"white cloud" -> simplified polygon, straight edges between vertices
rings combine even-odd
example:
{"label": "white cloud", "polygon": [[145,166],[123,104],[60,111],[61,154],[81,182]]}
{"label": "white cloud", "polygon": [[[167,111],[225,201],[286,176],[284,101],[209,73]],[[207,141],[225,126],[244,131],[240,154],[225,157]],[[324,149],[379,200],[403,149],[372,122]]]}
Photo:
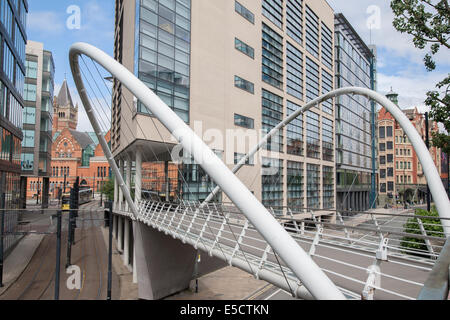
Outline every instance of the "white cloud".
{"label": "white cloud", "polygon": [[47,36],[54,36],[63,33],[65,29],[64,20],[61,15],[55,12],[49,11],[42,11],[38,12],[34,12],[28,15],[27,25],[27,29],[44,34]]}

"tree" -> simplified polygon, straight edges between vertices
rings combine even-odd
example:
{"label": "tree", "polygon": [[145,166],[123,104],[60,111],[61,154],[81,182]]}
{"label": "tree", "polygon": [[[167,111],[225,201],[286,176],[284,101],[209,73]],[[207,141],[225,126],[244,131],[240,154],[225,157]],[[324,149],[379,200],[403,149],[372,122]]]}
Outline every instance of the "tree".
{"label": "tree", "polygon": [[114,200],[114,178],[111,178],[105,183],[102,189],[102,193],[107,196],[108,200]]}
{"label": "tree", "polygon": [[[435,207],[433,205],[431,212],[425,211],[427,210],[417,209],[414,216],[421,217],[437,217],[435,218],[421,218],[424,228],[428,236],[439,237],[444,238],[443,229],[438,213]],[[408,249],[419,250],[426,252],[427,248],[424,240],[412,237],[403,237],[402,240],[401,245],[404,249]],[[409,218],[404,226],[404,232],[410,234],[422,234],[420,228],[417,218]],[[422,254],[417,252],[417,255],[421,255],[428,256],[424,253]]]}
{"label": "tree", "polygon": [[[426,68],[430,72],[436,70],[436,64],[434,57],[441,49],[448,51],[450,48],[449,40],[450,36],[450,8],[448,0],[391,0],[391,7],[394,13],[395,17],[393,24],[396,29],[400,32],[409,34],[413,36],[413,42],[416,47],[422,50],[429,48],[430,52],[426,54],[424,60]],[[425,104],[431,108],[430,117],[435,121],[443,124],[446,131],[450,134],[450,74],[435,86],[437,90],[428,92]],[[450,135],[438,132],[433,134],[433,145],[441,149],[448,154],[450,153]]]}

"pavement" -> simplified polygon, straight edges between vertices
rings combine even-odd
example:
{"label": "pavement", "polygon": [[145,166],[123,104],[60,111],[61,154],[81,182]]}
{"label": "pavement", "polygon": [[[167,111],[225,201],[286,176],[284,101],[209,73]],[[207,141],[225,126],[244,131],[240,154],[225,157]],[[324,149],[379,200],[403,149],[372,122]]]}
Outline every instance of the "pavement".
{"label": "pavement", "polygon": [[191,281],[191,288],[173,296],[167,298],[164,300],[236,300],[244,300],[262,288],[267,287],[268,283],[260,280],[256,280],[253,276],[239,269],[232,267],[224,268],[199,278],[198,283],[199,292],[195,294],[195,281]]}
{"label": "pavement", "polygon": [[38,247],[39,247],[44,237],[44,235],[31,234],[24,237],[17,245],[6,259],[4,263],[3,278],[4,287],[0,288],[0,298],[24,271],[29,264]]}

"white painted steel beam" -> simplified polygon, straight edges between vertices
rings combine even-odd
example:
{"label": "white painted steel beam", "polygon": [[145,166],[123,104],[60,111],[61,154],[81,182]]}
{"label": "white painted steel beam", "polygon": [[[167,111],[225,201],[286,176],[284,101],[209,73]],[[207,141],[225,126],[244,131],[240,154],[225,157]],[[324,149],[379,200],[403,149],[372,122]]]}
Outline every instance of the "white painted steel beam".
{"label": "white painted steel beam", "polygon": [[130,193],[118,171],[111,153],[102,136],[97,121],[93,115],[93,111],[86,93],[81,76],[78,61],[80,55],[85,55],[91,58],[108,71],[136,96],[147,108],[171,133],[183,147],[205,171],[222,189],[279,255],[293,272],[297,276],[316,299],[327,300],[342,300],[346,298],[319,267],[295,241],[248,189],[192,130],[166,104],[132,73],[119,63],[102,51],[97,48],[85,43],[76,43],[70,48],[69,56],[72,72],[80,97],[109,162],[119,179],[119,184],[135,217],[137,217],[137,209],[131,198]]}

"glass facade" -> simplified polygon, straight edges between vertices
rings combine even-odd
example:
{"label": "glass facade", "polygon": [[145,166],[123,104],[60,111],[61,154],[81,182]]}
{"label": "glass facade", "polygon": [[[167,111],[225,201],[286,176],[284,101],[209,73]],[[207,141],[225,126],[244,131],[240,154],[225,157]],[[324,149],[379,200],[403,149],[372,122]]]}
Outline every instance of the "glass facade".
{"label": "glass facade", "polygon": [[306,47],[307,51],[313,55],[314,57],[319,58],[319,19],[312,9],[306,6]]}
{"label": "glass facade", "polygon": [[322,174],[323,180],[323,208],[326,209],[330,209],[335,207],[334,200],[334,171],[332,167],[323,166],[323,170]]}
{"label": "glass facade", "polygon": [[283,86],[283,38],[277,33],[269,27],[263,23],[263,29],[262,33],[263,37],[262,44],[262,80],[267,83],[281,90]]}
{"label": "glass facade", "polygon": [[[287,153],[292,155],[303,156],[304,152],[303,126],[303,114],[291,122],[287,127]],[[288,116],[292,115],[296,111],[301,108],[300,106],[295,104],[288,100],[287,105]]]}
{"label": "glass facade", "polygon": [[303,67],[303,55],[301,51],[296,48],[287,41],[287,93],[303,101],[303,74],[304,76]]}
{"label": "glass facade", "polygon": [[303,163],[299,162],[287,161],[287,179],[288,203],[290,207],[304,208],[304,167]]}
{"label": "glass facade", "polygon": [[283,205],[283,186],[284,182],[283,173],[283,160],[268,158],[263,158],[262,161],[263,172],[262,177],[262,204],[268,208],[272,207],[275,211],[280,210]]}
{"label": "glass facade", "polygon": [[[186,122],[189,122],[190,98],[190,16],[191,0],[140,0],[139,13],[139,33],[138,68],[137,73],[140,79],[151,89]],[[137,112],[148,114],[147,109],[139,101]]]}
{"label": "glass facade", "polygon": [[249,21],[254,24],[254,22],[255,18],[253,13],[242,5],[237,1],[235,1],[235,11]]}
{"label": "glass facade", "polygon": [[241,115],[235,114],[234,121],[235,125],[250,129],[254,129],[254,119],[249,118]]}
{"label": "glass facade", "polygon": [[308,57],[306,59],[306,101],[309,102],[313,100],[318,97],[319,97],[319,89],[320,85],[319,78],[319,67],[313,60]]}
{"label": "glass facade", "polygon": [[[25,47],[27,38],[25,30],[26,24],[26,17],[28,10],[28,2],[24,0],[0,0],[0,34],[0,39],[2,51],[0,64],[3,71],[0,75],[0,117],[3,123],[7,123],[7,129],[0,126],[0,209],[18,209],[20,205],[20,177],[22,158],[22,143],[23,111],[24,103],[23,99],[25,72]],[[12,230],[17,224],[18,216],[10,213],[5,222],[5,231]],[[15,242],[17,237],[8,236],[4,239],[7,251]]]}
{"label": "glass facade", "polygon": [[[262,92],[262,128],[265,133],[268,133],[283,120],[283,98],[268,91],[263,89]],[[269,139],[266,145],[266,149],[272,151],[279,152],[283,152],[283,131],[279,131],[279,132]]]}
{"label": "glass facade", "polygon": [[320,188],[321,184],[320,173],[320,166],[318,165],[307,164],[307,209],[320,209]]}
{"label": "glass facade", "polygon": [[[377,142],[372,141],[372,124],[373,118],[371,101],[365,97],[357,95],[348,95],[336,98],[336,132],[337,152],[336,156],[337,170],[338,200],[346,199],[346,203],[337,204],[344,209],[365,210],[370,207],[369,192],[371,192],[371,181],[373,166],[373,155],[372,144]],[[371,68],[373,57],[372,51],[367,46],[353,30],[343,15],[337,15],[335,29],[335,46],[336,58],[335,71],[336,75],[335,86],[339,88],[354,86],[373,89],[374,79],[374,72]],[[385,134],[384,126],[380,131],[380,136]],[[353,191],[346,195],[351,185]],[[386,158],[382,157],[381,161],[386,162]],[[386,171],[379,173],[386,176]]]}
{"label": "glass facade", "polygon": [[307,150],[307,157],[316,159],[320,159],[320,117],[318,114],[311,111],[308,111],[306,115],[307,119]]}
{"label": "glass facade", "polygon": [[300,45],[304,44],[303,43],[303,0],[287,0],[287,34]]}
{"label": "glass facade", "polygon": [[273,23],[282,30],[283,24],[283,0],[262,0],[263,14],[265,16]]}

